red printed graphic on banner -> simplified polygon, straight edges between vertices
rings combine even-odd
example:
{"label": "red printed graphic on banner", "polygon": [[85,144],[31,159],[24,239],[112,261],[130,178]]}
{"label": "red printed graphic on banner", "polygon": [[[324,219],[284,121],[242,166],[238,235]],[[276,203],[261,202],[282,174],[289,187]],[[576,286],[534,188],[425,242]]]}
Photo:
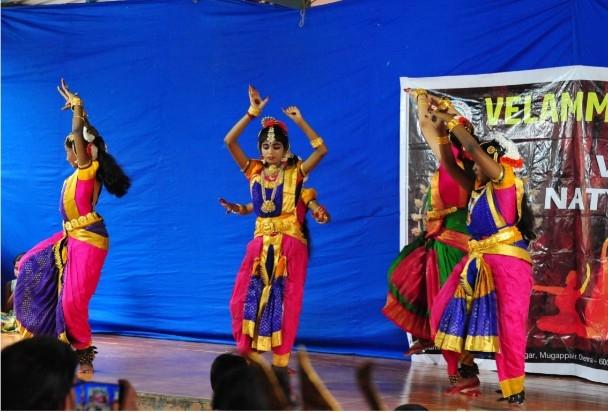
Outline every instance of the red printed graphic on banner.
{"label": "red printed graphic on banner", "polygon": [[587,338],[586,327],[580,315],[576,309],[576,304],[584,292],[587,284],[589,273],[587,273],[587,278],[583,286],[579,289],[577,286],[579,275],[573,270],[568,273],[566,280],[566,285],[562,287],[535,285],[533,290],[555,295],[555,305],[559,311],[556,315],[548,316],[543,316],[536,320],[536,324],[538,328],[544,331],[565,335],[573,333],[583,338]]}

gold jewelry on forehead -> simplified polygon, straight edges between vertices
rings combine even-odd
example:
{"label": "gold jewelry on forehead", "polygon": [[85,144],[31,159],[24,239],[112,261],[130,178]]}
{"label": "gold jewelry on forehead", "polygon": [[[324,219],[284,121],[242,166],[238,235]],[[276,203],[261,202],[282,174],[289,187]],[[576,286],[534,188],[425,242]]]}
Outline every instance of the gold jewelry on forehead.
{"label": "gold jewelry on forehead", "polygon": [[276,141],[275,137],[274,126],[271,126],[268,130],[266,141],[272,144],[273,143]]}

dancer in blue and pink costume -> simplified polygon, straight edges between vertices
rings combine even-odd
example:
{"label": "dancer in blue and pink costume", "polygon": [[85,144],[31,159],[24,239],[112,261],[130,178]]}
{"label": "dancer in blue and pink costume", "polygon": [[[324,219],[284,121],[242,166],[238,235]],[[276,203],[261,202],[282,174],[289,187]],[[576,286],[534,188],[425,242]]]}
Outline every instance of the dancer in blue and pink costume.
{"label": "dancer in blue and pink costume", "polygon": [[273,351],[272,363],[280,379],[287,382],[287,366],[296,335],[302,303],[308,260],[307,234],[305,228],[306,201],[301,193],[304,179],[318,164],[328,151],[324,142],[303,118],[298,108],[294,106],[282,110],[307,136],[314,150],[305,161],[290,153],[287,128],[283,122],[269,117],[262,119],[262,128],[258,134],[258,146],[261,156],[260,160],[247,158],[238,143],[238,138],[253,119],[259,115],[268,102],[268,98],[261,99],[258,91],[250,86],[249,91],[250,108],[227,134],[224,140],[233,158],[248,180],[253,209],[257,216],[253,240],[249,243],[236,280],[230,303],[233,334],[238,350],[244,354],[254,351]]}
{"label": "dancer in blue and pink costume", "polygon": [[467,226],[471,237],[468,254],[454,269],[450,277],[436,298],[431,315],[431,326],[436,346],[441,349],[448,364],[448,373],[455,392],[467,387],[478,387],[478,377],[464,377],[458,374],[458,360],[463,352],[494,352],[503,397],[511,403],[524,403],[524,371],[527,319],[533,282],[531,259],[527,249],[529,241],[534,238],[531,210],[528,208],[522,181],[515,176],[513,169],[521,167],[523,163],[514,143],[500,136],[491,141],[478,144],[461,122],[459,116],[433,109],[429,114],[438,129],[442,128],[456,136],[475,161],[474,170],[477,177],[473,181],[457,167],[447,145],[442,145],[442,163],[463,188],[472,190],[468,208]]}

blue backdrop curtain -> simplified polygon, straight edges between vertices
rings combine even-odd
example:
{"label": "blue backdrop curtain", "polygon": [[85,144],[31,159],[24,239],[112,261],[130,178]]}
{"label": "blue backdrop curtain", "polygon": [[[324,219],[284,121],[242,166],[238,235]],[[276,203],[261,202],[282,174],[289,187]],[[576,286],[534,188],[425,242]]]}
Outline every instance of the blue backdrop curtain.
{"label": "blue backdrop curtain", "polygon": [[[607,66],[608,43],[604,41],[608,7],[604,0],[475,1],[352,0],[308,10],[304,27],[298,27],[298,11],[237,1],[156,0],[2,9],[2,204],[2,272],[11,272],[12,257],[61,228],[58,205],[62,180],[70,173],[62,143],[70,128],[70,114],[58,111],[63,103],[55,88],[62,76],[83,96],[90,118],[108,142],[109,149],[133,179],[133,188],[122,200],[103,193],[97,209],[106,219],[111,241],[110,251],[91,309],[93,331],[231,343],[228,303],[234,279],[253,228],[253,217],[227,216],[217,202],[219,196],[244,203],[248,196],[247,184],[223,144],[223,136],[248,107],[247,86],[250,82],[272,98],[264,114],[282,117],[280,108],[295,104],[324,139],[331,151],[306,184],[318,190],[320,200],[331,212],[333,221],[324,227],[309,222],[313,243],[298,340],[312,349],[399,357],[406,346],[405,335],[379,313],[386,295],[386,271],[399,249],[399,77],[472,74],[574,65]],[[305,158],[311,151],[306,139],[294,124],[289,124],[293,151]],[[252,124],[240,140],[248,155],[256,157],[257,124]]]}

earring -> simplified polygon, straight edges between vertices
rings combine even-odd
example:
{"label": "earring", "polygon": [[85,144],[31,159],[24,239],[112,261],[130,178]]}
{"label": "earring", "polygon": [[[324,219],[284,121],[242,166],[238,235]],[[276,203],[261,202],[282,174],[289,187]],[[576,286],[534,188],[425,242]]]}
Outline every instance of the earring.
{"label": "earring", "polygon": [[284,155],[282,158],[282,162],[286,162],[292,157],[292,153],[288,150]]}

